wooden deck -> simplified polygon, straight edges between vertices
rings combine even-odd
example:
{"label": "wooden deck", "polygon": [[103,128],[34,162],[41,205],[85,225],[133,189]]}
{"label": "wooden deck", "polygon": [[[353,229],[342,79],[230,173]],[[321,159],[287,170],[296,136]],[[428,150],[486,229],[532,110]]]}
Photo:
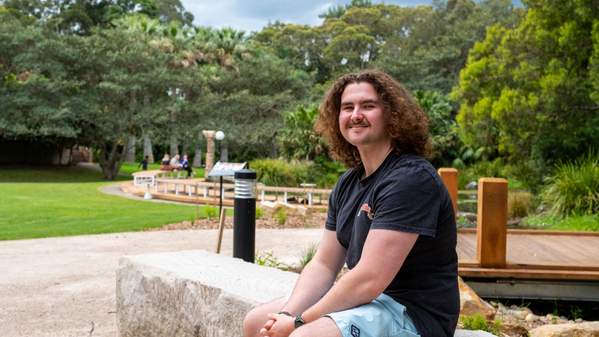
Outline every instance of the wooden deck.
{"label": "wooden deck", "polygon": [[548,280],[599,281],[599,233],[565,232],[555,232],[524,230],[508,230],[506,259],[507,265],[503,268],[481,268],[477,262],[476,229],[460,229],[458,235],[458,242],[459,272],[462,277],[489,278],[502,279],[502,278]]}

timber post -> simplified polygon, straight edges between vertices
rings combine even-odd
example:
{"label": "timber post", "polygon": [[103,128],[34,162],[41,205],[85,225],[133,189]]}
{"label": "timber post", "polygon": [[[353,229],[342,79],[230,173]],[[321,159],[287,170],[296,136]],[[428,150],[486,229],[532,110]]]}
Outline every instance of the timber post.
{"label": "timber post", "polygon": [[477,227],[477,258],[481,267],[496,268],[506,267],[507,219],[507,203],[508,183],[506,179],[498,178],[480,178],[478,186]]}
{"label": "timber post", "polygon": [[455,216],[457,217],[458,207],[458,170],[454,168],[441,168],[437,171],[443,181],[449,193],[453,206]]}

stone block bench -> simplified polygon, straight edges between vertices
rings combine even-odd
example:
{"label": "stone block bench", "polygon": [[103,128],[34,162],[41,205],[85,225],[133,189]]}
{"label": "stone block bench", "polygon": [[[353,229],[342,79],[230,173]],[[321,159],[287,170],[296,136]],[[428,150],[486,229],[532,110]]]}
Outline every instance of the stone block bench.
{"label": "stone block bench", "polygon": [[[163,337],[167,336],[188,337],[241,337],[243,316],[255,305],[286,296],[290,293],[298,274],[248,263],[242,260],[197,250],[122,257],[120,262],[116,277],[117,322],[120,337]],[[480,331],[457,330],[455,337],[492,337],[493,335]]]}

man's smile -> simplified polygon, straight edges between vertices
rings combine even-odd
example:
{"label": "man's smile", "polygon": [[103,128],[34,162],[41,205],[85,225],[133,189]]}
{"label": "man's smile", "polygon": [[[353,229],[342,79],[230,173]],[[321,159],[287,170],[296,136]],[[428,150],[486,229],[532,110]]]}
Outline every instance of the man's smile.
{"label": "man's smile", "polygon": [[359,124],[350,124],[349,127],[350,129],[355,128],[366,128],[370,126],[369,124],[365,123],[361,123]]}

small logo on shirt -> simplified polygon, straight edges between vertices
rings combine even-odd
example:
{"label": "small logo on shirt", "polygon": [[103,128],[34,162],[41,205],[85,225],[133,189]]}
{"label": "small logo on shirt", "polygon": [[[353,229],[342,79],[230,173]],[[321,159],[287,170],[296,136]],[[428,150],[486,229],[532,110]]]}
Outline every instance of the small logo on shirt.
{"label": "small logo on shirt", "polygon": [[354,325],[351,325],[351,330],[350,328],[351,332],[350,330],[352,336],[355,337],[359,337],[360,335],[360,329]]}
{"label": "small logo on shirt", "polygon": [[371,220],[375,219],[374,218],[374,213],[371,209],[369,205],[366,203],[365,203],[360,207],[360,211],[358,213],[358,217],[360,216],[362,212],[366,213],[367,217]]}

